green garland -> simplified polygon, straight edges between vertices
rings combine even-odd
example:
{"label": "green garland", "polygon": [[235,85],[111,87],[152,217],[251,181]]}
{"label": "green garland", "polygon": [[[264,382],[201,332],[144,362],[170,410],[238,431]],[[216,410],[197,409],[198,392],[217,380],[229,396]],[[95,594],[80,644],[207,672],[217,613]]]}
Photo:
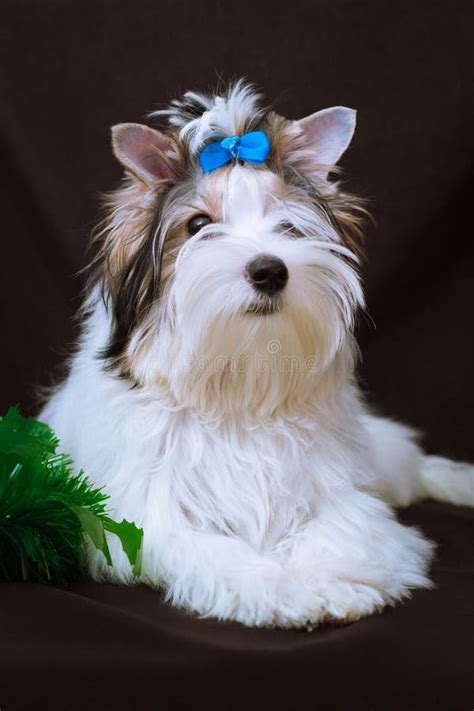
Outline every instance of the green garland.
{"label": "green garland", "polygon": [[31,418],[23,418],[16,406],[9,409],[5,416],[0,419],[0,582],[22,581],[61,584],[84,576],[84,535],[88,536],[96,547],[103,552],[108,564],[113,565],[104,531],[117,535],[136,576],[140,574],[143,531],[125,520],[119,523],[107,516],[105,503],[109,497],[102,489],[93,488],[82,471],[78,475],[71,474],[72,460],[68,455],[56,453],[59,440],[48,426]]}

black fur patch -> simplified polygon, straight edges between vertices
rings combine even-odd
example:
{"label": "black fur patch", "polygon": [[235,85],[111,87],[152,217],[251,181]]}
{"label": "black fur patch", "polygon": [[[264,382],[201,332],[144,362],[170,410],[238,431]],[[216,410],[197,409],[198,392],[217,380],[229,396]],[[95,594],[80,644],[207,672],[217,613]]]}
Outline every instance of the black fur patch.
{"label": "black fur patch", "polygon": [[159,201],[156,211],[146,239],[123,270],[116,278],[115,293],[113,299],[108,295],[104,298],[112,302],[113,322],[112,332],[109,341],[104,349],[99,353],[99,357],[106,361],[106,369],[111,370],[120,369],[122,358],[132,333],[150,306],[158,297],[163,253],[163,249],[156,249],[156,245],[163,211],[163,201]]}
{"label": "black fur patch", "polygon": [[180,123],[183,125],[202,116],[209,107],[206,102],[206,96],[202,101],[195,97],[184,96],[180,99],[176,99],[172,101],[167,113],[168,115],[179,119]]}

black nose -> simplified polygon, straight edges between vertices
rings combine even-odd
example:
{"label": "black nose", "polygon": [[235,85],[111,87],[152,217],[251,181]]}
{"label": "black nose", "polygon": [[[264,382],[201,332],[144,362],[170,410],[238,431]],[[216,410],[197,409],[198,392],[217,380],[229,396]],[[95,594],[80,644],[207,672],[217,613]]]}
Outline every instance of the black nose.
{"label": "black nose", "polygon": [[246,271],[249,279],[254,288],[261,292],[269,295],[273,295],[284,288],[288,280],[288,270],[284,262],[280,259],[276,257],[268,255],[259,255],[247,265]]}

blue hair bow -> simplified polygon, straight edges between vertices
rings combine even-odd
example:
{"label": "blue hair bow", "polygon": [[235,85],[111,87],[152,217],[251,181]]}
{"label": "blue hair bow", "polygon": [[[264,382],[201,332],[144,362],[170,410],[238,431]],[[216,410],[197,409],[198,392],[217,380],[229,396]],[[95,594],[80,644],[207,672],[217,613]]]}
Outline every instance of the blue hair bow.
{"label": "blue hair bow", "polygon": [[201,152],[199,156],[199,161],[202,169],[206,174],[226,165],[235,159],[243,160],[252,164],[259,165],[263,163],[267,157],[270,150],[270,143],[265,133],[261,131],[255,131],[239,136],[231,136],[208,144]]}

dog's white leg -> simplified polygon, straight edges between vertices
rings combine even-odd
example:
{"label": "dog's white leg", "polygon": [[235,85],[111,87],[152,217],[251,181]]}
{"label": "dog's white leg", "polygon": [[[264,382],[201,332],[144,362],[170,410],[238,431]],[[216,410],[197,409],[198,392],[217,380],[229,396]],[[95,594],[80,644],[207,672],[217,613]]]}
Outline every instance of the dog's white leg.
{"label": "dog's white leg", "polygon": [[167,590],[167,599],[176,605],[205,616],[237,621],[251,626],[296,625],[304,624],[309,616],[309,611],[318,603],[310,589],[300,585],[296,579],[290,579],[280,562],[269,556],[260,555],[244,541],[217,534],[204,534],[193,530],[174,537],[166,554],[163,550],[160,563],[163,577]]}
{"label": "dog's white leg", "polygon": [[378,611],[387,605],[409,596],[411,589],[430,586],[427,570],[433,553],[433,544],[427,540],[415,529],[403,526],[394,519],[391,511],[383,502],[369,494],[354,490],[333,491],[334,496],[321,504],[316,518],[298,535],[282,547],[281,554],[287,554],[287,563],[289,574],[314,591],[315,599],[323,599],[322,609],[318,604],[313,611],[311,621],[316,623],[329,620],[352,621]]}
{"label": "dog's white leg", "polygon": [[[260,554],[243,540],[213,532],[198,531],[176,519],[165,522],[164,515],[162,520],[154,524],[143,522],[145,532],[141,578],[137,581],[163,590],[167,600],[176,606],[205,617],[213,617],[223,620],[234,620],[250,626],[297,626],[306,624],[311,611],[319,604],[314,592],[290,576],[280,561],[270,555]],[[107,566],[101,553],[89,547],[89,567],[91,575],[95,580],[132,584],[133,580],[130,566],[116,538],[111,536],[108,540],[114,567]]]}
{"label": "dog's white leg", "polygon": [[416,442],[416,432],[406,426],[381,418],[368,416],[363,420],[368,432],[368,448],[372,467],[376,477],[375,485],[378,492],[385,500],[395,506],[406,506],[418,500],[430,498],[458,505],[474,506],[474,466],[466,463],[457,463],[445,458],[425,455]]}

